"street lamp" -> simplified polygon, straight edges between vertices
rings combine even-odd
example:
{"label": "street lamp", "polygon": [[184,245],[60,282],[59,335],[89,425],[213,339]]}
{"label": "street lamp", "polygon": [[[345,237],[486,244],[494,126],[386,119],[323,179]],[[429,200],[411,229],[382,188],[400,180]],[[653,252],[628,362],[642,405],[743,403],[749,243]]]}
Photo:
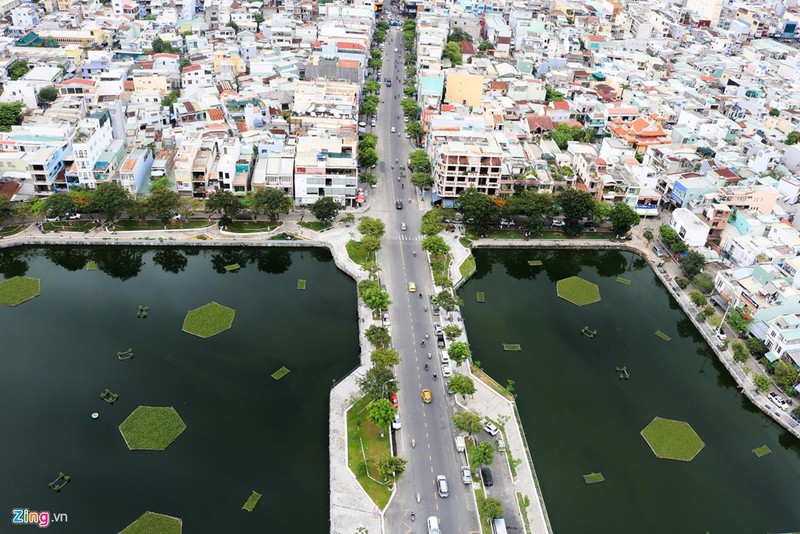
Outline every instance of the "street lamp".
{"label": "street lamp", "polygon": [[720,328],[716,331],[717,335],[723,335],[723,328],[726,321],[727,317],[731,310],[735,309],[739,305],[741,295],[738,294],[731,305],[726,309],[721,321]]}
{"label": "street lamp", "polygon": [[385,387],[388,383],[396,381],[396,377],[394,377],[389,379],[383,383],[381,389],[382,392],[381,396],[382,398],[385,397]]}

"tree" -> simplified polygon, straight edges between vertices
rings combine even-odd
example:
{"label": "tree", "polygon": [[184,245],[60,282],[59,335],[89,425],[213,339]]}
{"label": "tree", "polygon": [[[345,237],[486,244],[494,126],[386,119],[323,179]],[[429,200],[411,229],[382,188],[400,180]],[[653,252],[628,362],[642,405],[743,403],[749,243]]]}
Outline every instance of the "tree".
{"label": "tree", "polygon": [[331,197],[321,197],[309,207],[309,211],[320,221],[326,223],[331,223],[336,217],[341,209],[341,205]]}
{"label": "tree", "polygon": [[708,295],[713,291],[714,287],[714,282],[712,278],[708,275],[704,273],[698,273],[693,279],[692,281],[697,289],[702,293]]}
{"label": "tree", "polygon": [[445,229],[445,226],[443,222],[444,216],[444,211],[439,209],[435,209],[426,212],[422,217],[421,232],[424,235],[436,235]]}
{"label": "tree", "polygon": [[0,131],[5,132],[11,131],[11,126],[21,124],[25,107],[24,103],[20,101],[14,101],[16,102],[4,103],[0,103]]}
{"label": "tree", "polygon": [[0,195],[0,222],[10,217],[14,213],[15,209],[15,205],[11,202],[10,198],[4,195]]}
{"label": "tree", "polygon": [[486,40],[483,40],[479,45],[478,49],[482,52],[493,49],[494,45],[490,41]]}
{"label": "tree", "polygon": [[464,342],[456,341],[452,343],[447,351],[449,357],[459,365],[471,357],[471,353],[468,344]]}
{"label": "tree", "polygon": [[652,230],[648,229],[645,229],[642,233],[642,237],[645,238],[648,243],[648,244],[653,240],[654,236]]}
{"label": "tree", "polygon": [[231,20],[226,25],[226,26],[231,28],[236,32],[234,33],[238,34],[240,30],[240,27],[235,22]]}
{"label": "tree", "polygon": [[772,384],[768,377],[762,374],[758,374],[753,377],[753,382],[755,385],[757,390],[761,393],[765,393],[770,391]]}
{"label": "tree", "polygon": [[364,90],[365,94],[378,94],[380,91],[380,83],[374,80],[370,80],[364,83]]}
{"label": "tree", "polygon": [[372,310],[387,310],[391,302],[391,301],[387,292],[379,287],[373,288],[366,291],[361,295],[365,305]]}
{"label": "tree", "polygon": [[157,179],[150,182],[148,188],[150,192],[160,189],[165,189],[169,190],[172,189],[172,181],[171,183],[168,177],[162,177]]}
{"label": "tree", "polygon": [[474,447],[472,448],[471,459],[471,463],[476,466],[487,465],[491,465],[493,462],[495,450],[491,442],[485,441],[479,443]]}
{"label": "tree", "polygon": [[423,132],[421,125],[417,120],[413,122],[409,122],[406,127],[406,132],[411,139],[418,141],[422,138]]}
{"label": "tree", "polygon": [[27,62],[21,60],[17,60],[10,65],[8,69],[9,78],[14,81],[18,80],[27,74],[30,70]]}
{"label": "tree", "polygon": [[517,215],[523,215],[528,217],[527,229],[533,234],[537,235],[541,233],[542,219],[546,218],[550,219],[555,213],[555,204],[553,196],[548,193],[541,193],[533,189],[526,189],[518,195],[513,196],[507,199],[505,209],[507,210],[506,217],[511,218]]}
{"label": "tree", "polygon": [[401,107],[403,111],[404,116],[411,120],[417,121],[421,114],[421,109],[415,100],[411,98],[404,98],[401,102]]}
{"label": "tree", "polygon": [[40,90],[37,96],[37,101],[41,104],[47,104],[51,103],[57,99],[58,95],[57,89],[53,86],[46,86]]}
{"label": "tree", "polygon": [[380,239],[372,235],[368,235],[363,237],[361,241],[361,245],[370,255],[370,257],[374,257],[374,255],[381,247]]}
{"label": "tree", "polygon": [[749,325],[753,320],[745,316],[741,309],[737,308],[732,311],[728,316],[727,321],[728,325],[736,332],[740,334],[743,334],[747,332]]}
{"label": "tree", "polygon": [[[454,413],[452,417],[453,422],[456,428],[462,431],[468,432],[469,435],[481,431],[483,427],[482,417],[476,412],[472,410]],[[456,378],[455,375],[451,381],[451,388],[452,386],[452,380]]]}
{"label": "tree", "polygon": [[463,332],[460,326],[454,324],[450,324],[443,328],[443,332],[445,336],[449,341],[453,341],[459,338]]}
{"label": "tree", "polygon": [[158,188],[151,191],[149,196],[145,199],[145,208],[147,213],[151,216],[159,220],[162,224],[166,225],[177,212],[180,205],[180,197],[177,192],[164,188]]}
{"label": "tree", "polygon": [[58,217],[62,218],[73,212],[75,208],[72,198],[68,194],[58,193],[49,196],[44,199],[44,210],[47,217],[52,218]]}
{"label": "tree", "polygon": [[373,363],[377,366],[386,367],[391,367],[400,364],[400,357],[398,352],[394,349],[383,347],[379,347],[372,351],[370,358]]}
{"label": "tree", "polygon": [[452,42],[460,43],[464,41],[472,42],[472,36],[461,28],[459,27],[455,27],[448,36],[447,41]]}
{"label": "tree", "polygon": [[378,180],[377,176],[373,173],[369,172],[363,172],[365,173],[361,173],[361,179],[368,184],[368,185],[373,186],[377,185],[378,181]]}
{"label": "tree", "polygon": [[442,291],[435,296],[435,301],[440,307],[446,311],[451,312],[459,306],[463,304],[463,302],[461,298],[455,295],[448,289]]}
{"label": "tree", "polygon": [[772,117],[776,117],[780,115],[780,110],[776,108],[773,108],[769,110],[768,114]]}
{"label": "tree", "polygon": [[466,399],[466,395],[473,395],[476,391],[474,383],[472,379],[466,375],[456,374],[449,380],[449,387],[457,394],[461,394]]}
{"label": "tree", "polygon": [[763,340],[753,337],[746,339],[745,344],[747,349],[752,355],[756,357],[760,357],[764,355],[769,350]]}
{"label": "tree", "polygon": [[365,338],[374,346],[380,348],[384,348],[389,346],[391,342],[391,338],[387,327],[375,325],[372,325],[365,330]]}
{"label": "tree", "polygon": [[749,354],[744,344],[740,341],[735,341],[731,346],[733,353],[733,359],[740,364],[746,362],[749,356]]}
{"label": "tree", "polygon": [[259,12],[255,12],[253,20],[258,24],[260,24],[264,22],[265,20],[263,14]]}
{"label": "tree", "polygon": [[116,182],[107,182],[99,185],[94,193],[92,202],[94,211],[103,212],[107,221],[112,221],[118,218],[127,208],[131,202],[131,197],[128,191],[120,184]]}
{"label": "tree", "polygon": [[706,261],[704,256],[695,250],[690,250],[687,254],[681,261],[681,269],[688,278],[692,278],[702,271]]}
{"label": "tree", "polygon": [[792,396],[795,392],[794,387],[798,382],[798,372],[792,367],[779,360],[773,363],[775,372],[773,376],[773,379],[776,385],[786,393]]}
{"label": "tree", "polygon": [[368,395],[377,398],[386,395],[390,395],[397,392],[399,388],[396,378],[391,369],[383,367],[372,367],[366,372],[362,378],[356,379],[362,393],[366,396]]}
{"label": "tree", "polygon": [[425,237],[422,242],[422,249],[434,256],[449,254],[450,248],[441,236],[434,235]]}
{"label": "tree", "polygon": [[187,57],[185,56],[181,56],[179,62],[179,67],[182,72],[184,69],[192,64],[191,60]]}
{"label": "tree", "polygon": [[219,190],[210,196],[206,202],[206,210],[212,213],[222,214],[220,222],[223,225],[227,224],[240,213],[244,208],[239,198],[230,191],[226,190]]}
{"label": "tree", "polygon": [[167,95],[162,99],[161,104],[162,106],[170,109],[171,110],[173,109],[174,105],[178,100],[180,96],[180,92],[177,90],[173,90]]}
{"label": "tree", "polygon": [[546,95],[545,100],[548,102],[557,102],[564,101],[564,95],[558,91],[555,90],[549,87],[546,87]]}
{"label": "tree", "polygon": [[462,214],[465,220],[471,221],[476,232],[482,234],[489,230],[491,220],[497,218],[500,213],[500,209],[493,199],[471,187],[461,192],[455,203],[456,210]]}
{"label": "tree", "polygon": [[488,522],[503,515],[502,503],[498,498],[487,497],[479,501],[479,513],[481,517],[486,517]]}
{"label": "tree", "polygon": [[584,135],[584,130],[579,126],[569,126],[566,122],[558,125],[555,129],[550,131],[548,135],[558,146],[561,149],[566,149],[570,141],[583,139]]}
{"label": "tree", "polygon": [[164,52],[164,44],[163,40],[159,37],[157,37],[152,41],[151,46],[151,48],[154,53],[160,53]]}
{"label": "tree", "polygon": [[379,398],[370,404],[369,420],[382,430],[387,428],[392,422],[395,417],[397,410],[387,398]]}
{"label": "tree", "polygon": [[430,173],[431,169],[431,165],[427,153],[423,150],[415,150],[408,154],[411,170],[414,172]]}
{"label": "tree", "polygon": [[694,306],[699,307],[705,306],[707,304],[707,300],[706,296],[697,290],[690,292],[689,297]]}
{"label": "tree", "polygon": [[640,217],[638,213],[626,203],[616,203],[613,207],[609,216],[609,218],[612,224],[612,229],[615,235],[620,236],[626,235],[630,231],[632,227],[640,223]]}
{"label": "tree", "polygon": [[252,196],[250,207],[257,219],[258,214],[266,214],[271,222],[275,222],[279,218],[280,214],[288,214],[293,205],[293,200],[282,191],[278,189],[265,187],[257,190]]}
{"label": "tree", "polygon": [[369,217],[362,217],[359,222],[358,230],[362,235],[375,237],[379,239],[385,234],[385,224],[380,219]]}
{"label": "tree", "polygon": [[378,155],[377,151],[373,148],[368,148],[359,151],[358,158],[358,162],[360,166],[368,168],[377,165],[378,161]]}
{"label": "tree", "polygon": [[564,215],[565,229],[567,233],[574,235],[578,234],[582,227],[581,221],[585,218],[590,217],[594,211],[594,202],[590,193],[577,190],[578,189],[564,189],[558,196],[558,202],[562,208]]}
{"label": "tree", "polygon": [[448,58],[453,65],[460,65],[464,62],[464,58],[461,54],[461,43],[447,43],[444,47],[444,51],[442,51],[442,59]]}
{"label": "tree", "polygon": [[358,145],[359,151],[369,148],[375,149],[377,145],[377,136],[373,134],[369,133],[365,133],[361,135],[361,138]]}
{"label": "tree", "polygon": [[788,133],[786,138],[785,140],[785,144],[789,145],[793,145],[798,143],[799,140],[800,142],[800,132],[797,131],[793,131]]}
{"label": "tree", "polygon": [[406,468],[407,460],[395,456],[387,455],[384,456],[378,461],[377,466],[378,472],[383,476],[385,481],[395,482],[401,478]]}
{"label": "tree", "polygon": [[415,187],[422,188],[426,188],[430,187],[433,183],[430,173],[420,172],[414,172],[411,177],[411,182]]}

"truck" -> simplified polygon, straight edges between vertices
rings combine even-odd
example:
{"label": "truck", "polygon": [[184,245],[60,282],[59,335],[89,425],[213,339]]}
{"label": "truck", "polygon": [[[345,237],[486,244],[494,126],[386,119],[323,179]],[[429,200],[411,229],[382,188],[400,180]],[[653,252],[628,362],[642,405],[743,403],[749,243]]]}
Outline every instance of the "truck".
{"label": "truck", "polygon": [[457,452],[462,453],[466,451],[465,441],[463,436],[456,436],[455,439],[455,444]]}

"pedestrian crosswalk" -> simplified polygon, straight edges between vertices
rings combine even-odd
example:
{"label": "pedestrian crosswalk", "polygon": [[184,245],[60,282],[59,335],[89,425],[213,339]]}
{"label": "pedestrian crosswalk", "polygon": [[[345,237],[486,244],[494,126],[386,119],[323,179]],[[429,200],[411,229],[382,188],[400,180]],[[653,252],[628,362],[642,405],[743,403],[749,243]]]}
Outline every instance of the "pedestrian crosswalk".
{"label": "pedestrian crosswalk", "polygon": [[388,238],[393,240],[410,241],[421,241],[425,238],[421,235],[410,235],[403,233],[404,234],[389,235]]}

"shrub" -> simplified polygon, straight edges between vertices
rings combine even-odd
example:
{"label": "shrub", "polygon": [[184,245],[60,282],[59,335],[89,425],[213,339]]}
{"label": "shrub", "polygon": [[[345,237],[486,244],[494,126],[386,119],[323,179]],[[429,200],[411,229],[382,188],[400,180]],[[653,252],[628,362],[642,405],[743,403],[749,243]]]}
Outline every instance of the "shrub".
{"label": "shrub", "polygon": [[689,282],[688,278],[680,276],[675,278],[675,281],[678,286],[682,289],[684,289],[688,286]]}
{"label": "shrub", "polygon": [[707,303],[707,298],[700,292],[696,290],[690,292],[689,297],[692,303],[697,307],[705,306]]}
{"label": "shrub", "polygon": [[704,294],[708,295],[713,291],[714,287],[714,283],[712,277],[704,273],[699,273],[694,277],[693,282],[698,291]]}
{"label": "shrub", "polygon": [[739,363],[743,363],[747,361],[749,354],[743,342],[737,341],[732,344],[733,356],[734,360]]}

